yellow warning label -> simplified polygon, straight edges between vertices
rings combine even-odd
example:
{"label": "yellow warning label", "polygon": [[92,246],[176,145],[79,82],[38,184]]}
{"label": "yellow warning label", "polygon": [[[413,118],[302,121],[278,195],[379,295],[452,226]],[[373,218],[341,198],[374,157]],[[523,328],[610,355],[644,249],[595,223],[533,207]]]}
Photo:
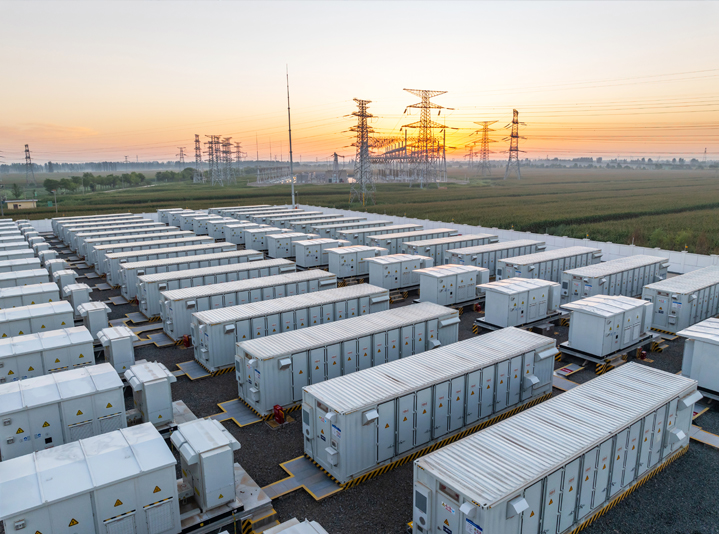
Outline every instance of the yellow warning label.
{"label": "yellow warning label", "polygon": [[317,367],[314,369],[318,370],[319,368],[319,366],[315,366]]}
{"label": "yellow warning label", "polygon": [[83,412],[80,410],[79,409],[76,415],[78,416],[83,415]]}
{"label": "yellow warning label", "polygon": [[585,482],[588,481],[589,477],[588,478],[588,474],[585,479]]}
{"label": "yellow warning label", "polygon": [[405,345],[408,345],[408,343],[406,340]]}
{"label": "yellow warning label", "polygon": [[122,501],[118,499],[117,499],[114,505],[114,507],[117,507],[123,505]]}
{"label": "yellow warning label", "polygon": [[324,430],[322,428],[321,430],[321,434],[324,434]]}
{"label": "yellow warning label", "polygon": [[107,403],[106,408],[107,409],[111,408],[113,407],[111,403]]}
{"label": "yellow warning label", "polygon": [[44,428],[49,427],[50,425],[46,420],[42,426]]}
{"label": "yellow warning label", "polygon": [[31,371],[34,371],[34,369],[31,365],[28,369],[29,373]]}
{"label": "yellow warning label", "polygon": [[632,449],[633,450],[635,450],[635,446],[633,444]]}
{"label": "yellow warning label", "polygon": [[619,460],[620,460],[620,455],[618,455],[616,459]]}
{"label": "yellow warning label", "polygon": [[427,413],[425,408],[423,411],[423,415]]}
{"label": "yellow warning label", "polygon": [[335,361],[334,360],[333,365],[336,365],[338,363]]}
{"label": "yellow warning label", "polygon": [[394,349],[397,347],[394,345],[391,347]]}
{"label": "yellow warning label", "polygon": [[348,357],[347,360],[350,361],[351,361],[351,357]]}
{"label": "yellow warning label", "polygon": [[648,441],[647,440],[647,439],[645,436],[644,442]]}
{"label": "yellow warning label", "polygon": [[517,374],[515,374],[514,378],[516,379],[517,378]]}
{"label": "yellow warning label", "polygon": [[456,400],[459,401],[460,399],[460,398],[458,395]]}
{"label": "yellow warning label", "polygon": [[475,394],[475,393],[473,390],[471,393],[471,396]]}
{"label": "yellow warning label", "polygon": [[553,499],[550,499],[549,503],[547,504],[552,505],[553,503]]}
{"label": "yellow warning label", "polygon": [[299,375],[303,374],[303,372],[301,369],[298,374],[301,374]]}
{"label": "yellow warning label", "polygon": [[381,353],[381,349],[377,349],[379,350],[376,352]]}
{"label": "yellow warning label", "polygon": [[34,305],[36,303],[33,301],[31,301],[31,305]]}
{"label": "yellow warning label", "polygon": [[444,524],[449,525],[448,521],[446,518],[444,521]]}
{"label": "yellow warning label", "polygon": [[162,490],[158,487],[160,486],[155,486],[154,491],[153,489],[153,494],[156,493],[160,492]]}
{"label": "yellow warning label", "polygon": [[487,389],[490,389],[490,385],[487,385]]}
{"label": "yellow warning label", "polygon": [[158,416],[158,419],[161,419],[162,417],[162,416],[160,413]]}
{"label": "yellow warning label", "polygon": [[403,422],[406,422],[407,421],[407,417],[405,416],[403,420]]}
{"label": "yellow warning label", "polygon": [[8,373],[8,375],[13,375],[14,373],[11,369]]}
{"label": "yellow warning label", "polygon": [[69,524],[68,526],[70,527],[78,525],[80,523],[75,519],[73,518]]}
{"label": "yellow warning label", "polygon": [[606,469],[606,464],[604,464],[602,469],[604,469],[602,470]]}
{"label": "yellow warning label", "polygon": [[389,424],[387,423],[385,427],[385,429],[389,428]]}
{"label": "yellow warning label", "polygon": [[81,353],[79,356],[79,358],[84,358],[84,355]]}
{"label": "yellow warning label", "polygon": [[41,325],[41,329],[47,328],[45,326],[45,325]]}
{"label": "yellow warning label", "polygon": [[532,511],[529,517],[531,518],[532,517],[535,515],[534,511]]}
{"label": "yellow warning label", "polygon": [[367,355],[367,353],[365,352],[363,357],[366,357]]}
{"label": "yellow warning label", "polygon": [[25,432],[24,431],[22,428],[18,428],[18,431],[17,429],[16,434],[20,434]]}
{"label": "yellow warning label", "polygon": [[500,384],[503,384],[503,380],[502,381],[501,379]]}
{"label": "yellow warning label", "polygon": [[569,492],[573,491],[573,486],[570,486],[569,491]]}
{"label": "yellow warning label", "polygon": [[24,335],[23,331],[19,331],[19,335]]}
{"label": "yellow warning label", "polygon": [[57,357],[54,363],[60,363],[59,357],[58,359]]}
{"label": "yellow warning label", "polygon": [[8,335],[4,333],[2,336],[2,338],[8,337],[6,336]]}
{"label": "yellow warning label", "polygon": [[246,337],[246,335],[243,335],[242,338],[245,339]]}
{"label": "yellow warning label", "polygon": [[443,407],[443,405],[441,402],[439,405],[439,408]]}
{"label": "yellow warning label", "polygon": [[218,498],[219,499],[223,499],[224,498],[222,494],[220,494]]}
{"label": "yellow warning label", "polygon": [[64,321],[60,324],[62,325],[65,325],[66,323]]}

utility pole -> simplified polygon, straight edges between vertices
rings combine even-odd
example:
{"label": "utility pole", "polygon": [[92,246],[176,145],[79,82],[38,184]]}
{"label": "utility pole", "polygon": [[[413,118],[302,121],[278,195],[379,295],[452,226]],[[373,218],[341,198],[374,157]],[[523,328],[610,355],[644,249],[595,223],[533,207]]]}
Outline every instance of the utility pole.
{"label": "utility pole", "polygon": [[358,119],[357,126],[350,127],[350,131],[357,132],[357,139],[353,145],[357,148],[354,171],[354,181],[351,188],[349,203],[360,202],[365,206],[370,202],[375,205],[375,194],[376,190],[372,175],[371,161],[369,151],[369,134],[374,131],[368,124],[368,119],[374,116],[367,112],[369,100],[354,99],[359,109],[351,114]]}
{"label": "utility pole", "polygon": [[292,147],[291,126],[290,103],[289,81],[288,72],[288,67],[286,67],[287,92],[288,108],[288,123],[289,145],[290,176],[291,182],[292,206],[295,207],[294,175],[293,172],[293,154]]}
{"label": "utility pole", "polygon": [[404,89],[406,91],[421,98],[420,102],[406,107],[420,109],[420,120],[403,126],[402,128],[417,128],[419,132],[412,153],[410,161],[422,188],[425,182],[439,182],[440,166],[443,166],[442,157],[443,151],[439,150],[438,143],[435,139],[432,130],[437,129],[446,130],[445,125],[432,121],[431,116],[431,109],[446,109],[442,106],[434,103],[429,99],[446,93],[447,91]]}
{"label": "utility pole", "polygon": [[185,151],[185,147],[177,147],[179,150],[179,154],[176,154],[176,157],[179,157],[179,162],[181,171],[183,169],[184,169],[185,160],[184,155],[185,157],[184,149]]}
{"label": "utility pole", "polygon": [[194,148],[195,150],[195,171],[193,175],[193,183],[204,183],[204,176],[202,170],[202,150],[201,145],[200,138],[199,134],[195,134]]}
{"label": "utility pole", "polygon": [[36,185],[36,181],[32,162],[28,143],[25,146],[25,159],[26,181],[26,186]]}
{"label": "utility pole", "polygon": [[[518,155],[520,151],[519,148],[519,127],[520,123],[518,120],[518,112],[515,108],[513,111],[513,119],[511,125],[511,133],[509,138],[504,138],[510,140],[510,144],[508,160],[504,178],[506,180],[512,167],[516,168],[518,180],[521,180],[520,164]],[[510,125],[505,126],[509,127]]]}
{"label": "utility pole", "polygon": [[495,130],[488,127],[498,121],[482,121],[474,123],[482,127],[473,133],[481,133],[479,160],[480,160],[480,174],[483,176],[491,176],[491,170],[489,162],[489,155],[491,152],[489,149],[489,143],[497,142],[489,137],[489,133]]}

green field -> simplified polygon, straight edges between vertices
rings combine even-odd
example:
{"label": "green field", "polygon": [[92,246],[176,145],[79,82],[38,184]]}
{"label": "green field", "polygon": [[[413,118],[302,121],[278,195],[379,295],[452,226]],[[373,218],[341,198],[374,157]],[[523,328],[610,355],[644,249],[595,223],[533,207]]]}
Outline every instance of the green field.
{"label": "green field", "polygon": [[[441,221],[529,231],[574,237],[589,237],[594,240],[684,250],[706,254],[719,252],[719,178],[716,170],[656,171],[592,169],[543,169],[525,168],[522,182],[513,179],[504,181],[497,177],[487,180],[472,179],[466,184],[447,183],[446,189],[409,187],[405,185],[377,184],[377,205],[368,207],[366,211]],[[157,184],[141,188],[59,196],[59,216],[121,211],[148,212],[167,207],[204,208],[223,205],[260,204],[284,204],[290,201],[290,186],[249,187],[246,178],[236,185],[221,187],[188,183]],[[332,185],[302,185],[296,187],[298,203],[349,209],[349,184]],[[55,216],[55,209],[46,207],[51,198],[40,186],[37,190],[39,209],[22,211],[22,218],[45,218]],[[38,175],[38,183],[50,176],[57,179],[56,175]]]}

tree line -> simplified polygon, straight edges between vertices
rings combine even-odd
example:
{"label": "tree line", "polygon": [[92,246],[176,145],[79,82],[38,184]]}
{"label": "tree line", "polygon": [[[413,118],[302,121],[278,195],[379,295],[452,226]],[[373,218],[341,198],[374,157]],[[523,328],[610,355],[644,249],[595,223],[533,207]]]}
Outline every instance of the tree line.
{"label": "tree line", "polygon": [[[111,189],[142,186],[151,183],[143,173],[134,172],[117,175],[111,174],[103,176],[96,176],[86,171],[80,176],[74,176],[57,180],[49,178],[43,181],[43,188],[50,194],[54,191],[61,193],[85,193]],[[155,182],[159,183],[189,181],[193,178],[194,169],[187,168],[180,172],[170,171],[162,171],[155,173]]]}

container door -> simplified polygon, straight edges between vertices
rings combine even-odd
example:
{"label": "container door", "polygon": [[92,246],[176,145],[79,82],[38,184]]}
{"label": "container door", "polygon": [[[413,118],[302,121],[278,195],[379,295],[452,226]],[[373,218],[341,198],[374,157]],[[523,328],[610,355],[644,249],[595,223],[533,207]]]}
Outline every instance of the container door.
{"label": "container door", "polygon": [[426,351],[425,342],[425,323],[423,322],[414,325],[414,355]]}
{"label": "container door", "polygon": [[341,344],[335,344],[327,347],[327,379],[335,378],[341,375],[341,367],[342,367],[340,362],[341,358],[340,351],[341,353]]}
{"label": "container door", "polygon": [[369,314],[371,310],[370,305],[370,298],[368,297],[361,297],[359,300],[359,315],[364,315]]}
{"label": "container door", "polygon": [[357,339],[353,339],[342,342],[343,350],[343,374],[348,374],[357,371]]}
{"label": "container door", "polygon": [[387,362],[393,361],[399,359],[400,351],[400,329],[392,329],[387,332]]}
{"label": "container door", "polygon": [[432,319],[427,321],[426,322],[426,331],[425,333],[426,337],[426,341],[425,345],[428,350],[434,347],[433,341],[438,341],[438,319]]}
{"label": "container door", "polygon": [[666,457],[672,450],[672,445],[669,439],[673,430],[675,430],[676,424],[676,415],[677,409],[678,399],[673,399],[669,404],[667,420],[666,431],[664,438],[663,445],[663,457]]}
{"label": "container door", "polygon": [[334,310],[334,303],[329,303],[321,306],[321,314],[322,324],[334,322],[335,313]]}
{"label": "container door", "polygon": [[223,295],[216,295],[210,297],[210,308],[208,309],[213,309],[211,310],[218,309],[224,307],[224,302]]}
{"label": "container door", "polygon": [[532,397],[533,391],[533,387],[529,381],[525,384],[524,379],[529,376],[534,374],[534,352],[531,352],[524,355],[524,361],[522,377],[522,389],[521,400],[523,401],[528,399]]}
{"label": "container door", "polygon": [[314,384],[322,382],[325,380],[326,373],[325,364],[325,348],[317,348],[310,351],[310,373],[311,383]]}
{"label": "container door", "polygon": [[654,312],[653,322],[652,326],[659,328],[667,324],[667,318],[670,311],[669,306],[669,300],[667,296],[657,294],[653,300],[654,304],[653,308]]}
{"label": "container door", "polygon": [[578,458],[566,465],[564,472],[564,476],[562,488],[562,497],[559,528],[560,533],[569,528],[575,520],[575,511],[579,486],[578,485],[580,459]]}
{"label": "container door", "polygon": [[407,357],[413,354],[413,326],[409,325],[401,328],[401,338],[400,357],[403,358]]}
{"label": "container door", "polygon": [[444,435],[448,432],[448,420],[449,406],[448,399],[450,384],[449,382],[444,382],[434,386],[434,403],[433,440]]}
{"label": "container door", "polygon": [[654,467],[661,458],[661,446],[664,435],[665,421],[667,410],[667,405],[666,405],[657,410],[656,415],[653,435],[651,441],[651,446],[649,468]]}
{"label": "container door", "polygon": [[295,311],[295,328],[299,330],[308,327],[310,324],[309,319],[310,315],[310,311],[306,308],[302,308]]}
{"label": "container door", "polygon": [[[437,494],[435,506],[436,521],[433,522],[443,527],[441,533],[460,533],[459,526],[460,516],[458,499],[459,495],[448,489]],[[448,494],[450,492],[454,494],[451,499]]]}
{"label": "container door", "polygon": [[519,403],[522,386],[523,377],[522,374],[523,366],[522,364],[523,356],[513,357],[510,361],[509,378],[509,397],[508,406],[513,406]]}
{"label": "container door", "polygon": [[281,323],[281,318],[280,314],[272,314],[267,316],[267,335],[273,335],[282,332]]}
{"label": "container door", "polygon": [[282,298],[288,296],[292,296],[296,295],[296,284],[287,283],[289,284],[280,284],[274,287],[274,298]]}
{"label": "container door", "polygon": [[522,514],[522,525],[521,534],[539,534],[539,529],[541,516],[540,512],[542,496],[542,480],[526,489],[524,493],[524,498],[529,506]]}
{"label": "container door", "polygon": [[394,457],[395,433],[395,400],[378,405],[377,442],[377,464]]}
{"label": "container door", "polygon": [[360,315],[358,299],[349,299],[346,303],[346,317],[349,318],[356,317]]}
{"label": "container door", "polygon": [[494,394],[495,372],[495,366],[488,366],[482,370],[481,387],[481,405],[480,418],[485,419],[494,413]]}
{"label": "container door", "polygon": [[608,497],[607,492],[609,485],[609,475],[612,457],[613,439],[609,439],[600,445],[599,450],[599,458],[597,464],[595,489],[592,506],[592,510],[596,509],[606,501]]}
{"label": "container door", "polygon": [[308,319],[308,325],[313,326],[323,324],[323,311],[321,306],[313,306],[309,308]]}
{"label": "container door", "polygon": [[449,431],[453,432],[464,426],[465,404],[465,376],[461,376],[451,380],[450,403],[450,414]]}
{"label": "container door", "polygon": [[622,485],[621,485],[626,452],[626,447],[629,429],[625,429],[618,434],[615,441],[614,452],[612,456],[613,467],[610,488],[610,497],[618,493],[621,489]]}
{"label": "container door", "polygon": [[577,521],[586,516],[591,510],[592,498],[594,486],[594,482],[596,475],[596,465],[599,452],[598,446],[584,455],[583,460],[583,468],[580,483],[581,490],[579,496],[579,503],[577,517]]}
{"label": "container door", "polygon": [[415,447],[424,444],[430,441],[432,437],[432,387],[431,387],[416,392],[416,417],[415,440]]}
{"label": "container door", "polygon": [[347,318],[346,305],[346,301],[343,301],[334,303],[334,320],[341,320]]}
{"label": "container door", "polygon": [[636,478],[636,473],[638,454],[640,446],[640,437],[642,421],[638,421],[630,427],[626,455],[622,487],[626,487],[630,483]]}
{"label": "container door", "polygon": [[547,476],[545,485],[544,498],[544,511],[542,515],[543,519],[543,534],[556,534],[558,525],[559,503],[559,497],[562,479],[562,468]]}
{"label": "container door", "polygon": [[372,341],[372,336],[364,336],[358,340],[358,354],[357,352],[358,366],[359,370],[363,370],[372,367],[373,356],[372,351],[373,346]]}
{"label": "container door", "polygon": [[479,420],[480,414],[481,382],[481,370],[470,372],[467,376],[467,398],[465,419],[468,426]]}
{"label": "container door", "polygon": [[640,445],[640,450],[637,468],[637,478],[648,470],[649,466],[649,459],[651,447],[652,433],[653,435],[655,414],[653,413],[643,419],[643,423],[642,432],[639,445]]}
{"label": "container door", "polygon": [[308,385],[308,371],[307,352],[302,352],[297,354],[292,355],[292,384],[293,402],[297,402],[302,400],[302,388]]}
{"label": "container door", "polygon": [[270,300],[274,298],[274,294],[273,287],[268,287],[266,288],[262,288],[261,293],[262,297],[261,298],[263,301],[268,300]]}
{"label": "container door", "polygon": [[285,312],[281,314],[281,322],[280,324],[282,332],[285,332],[294,330],[294,312],[290,311],[291,312]]}
{"label": "container door", "polygon": [[262,289],[254,289],[250,291],[250,302],[258,302],[263,300],[262,297]]}
{"label": "container door", "polygon": [[236,339],[238,342],[247,340],[252,338],[252,326],[250,320],[244,320],[236,322]]}
{"label": "container door", "polygon": [[414,444],[414,414],[415,398],[414,393],[398,398],[398,412],[397,427],[398,425],[397,438],[396,453],[401,454],[413,448]]}
{"label": "container door", "polygon": [[496,381],[495,408],[495,412],[499,412],[507,407],[508,376],[509,368],[509,361],[504,361],[496,364],[497,374]]}

